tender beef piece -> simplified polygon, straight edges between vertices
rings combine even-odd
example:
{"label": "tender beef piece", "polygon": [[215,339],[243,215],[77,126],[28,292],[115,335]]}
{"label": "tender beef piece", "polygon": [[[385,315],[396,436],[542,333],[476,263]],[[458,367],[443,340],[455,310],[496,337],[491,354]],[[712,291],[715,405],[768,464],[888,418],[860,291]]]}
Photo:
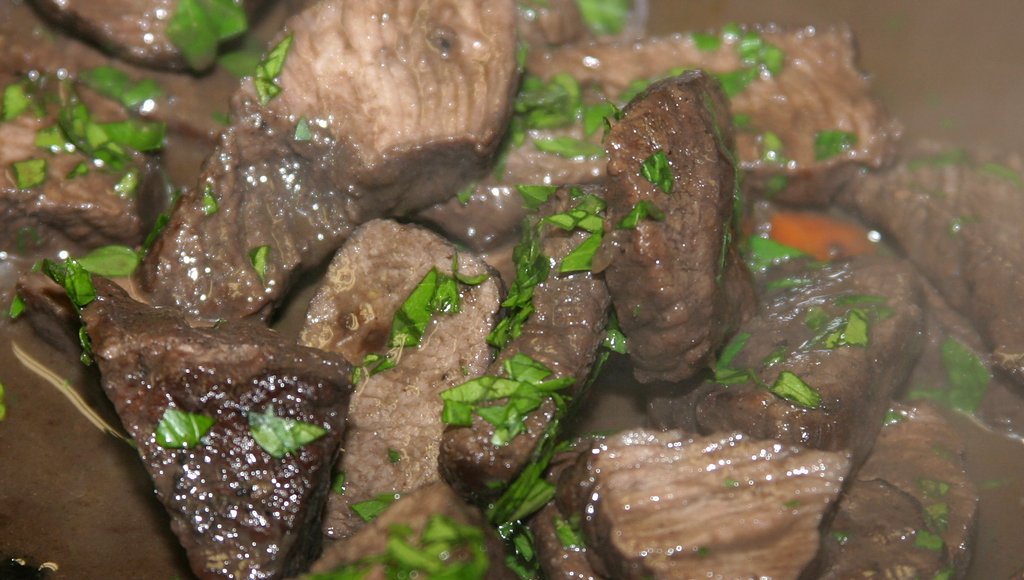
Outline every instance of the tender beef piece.
{"label": "tender beef piece", "polygon": [[1024,163],[1017,157],[1001,160],[993,156],[980,155],[973,159],[962,151],[951,151],[922,144],[917,155],[889,171],[868,176],[838,201],[871,224],[880,228],[908,257],[939,290],[951,306],[974,321],[992,353],[992,363],[1013,377],[1018,384],[1024,385],[1024,239],[1019,234],[1019,217],[1024,214]]}
{"label": "tender beef piece", "polygon": [[[805,273],[808,284],[767,295],[760,313],[741,327],[732,345],[744,344],[734,359],[718,366],[718,375],[726,384],[709,381],[687,397],[694,402],[695,422],[701,432],[708,433],[734,429],[762,438],[770,438],[827,450],[846,450],[852,454],[854,465],[859,465],[870,451],[894,393],[906,380],[920,351],[923,317],[916,274],[909,265],[896,259],[865,257],[842,263],[833,263]],[[820,396],[818,406],[810,408],[783,398],[770,390],[784,372],[792,374]],[[858,320],[866,321],[866,340],[854,339],[855,328],[849,325]],[[688,420],[681,416],[679,420],[684,425]]]}
{"label": "tender beef piece", "polygon": [[[424,529],[432,518],[441,516],[460,525],[478,528],[484,540],[489,564],[485,578],[492,579],[516,578],[514,574],[504,565],[505,551],[503,544],[488,524],[480,510],[466,503],[444,484],[436,482],[403,496],[352,538],[332,544],[326,548],[324,554],[314,565],[311,572],[315,574],[324,574],[350,566],[360,567],[370,560],[387,552],[389,538],[393,536],[394,527],[407,526],[412,530],[410,543],[416,545]],[[448,557],[447,562],[462,562],[472,559],[472,553],[463,545],[456,548]],[[387,578],[387,571],[377,564],[366,578]]]}
{"label": "tender beef piece", "polygon": [[[138,64],[158,68],[182,70],[188,68],[185,57],[167,34],[171,19],[178,9],[179,0],[31,0],[42,15],[74,34],[82,37],[122,59]],[[264,0],[239,0],[251,18]]]}
{"label": "tender beef piece", "polygon": [[[709,365],[725,337],[753,310],[754,296],[750,277],[732,245],[735,169],[732,160],[732,135],[727,103],[716,80],[700,72],[694,71],[653,84],[625,108],[621,119],[613,125],[607,139],[608,165],[608,224],[617,224],[640,203],[651,203],[665,213],[665,220],[645,219],[634,229],[613,228],[602,247],[602,262],[608,264],[605,275],[621,325],[630,342],[629,348],[636,378],[643,382],[684,380]],[[669,193],[640,174],[646,161],[660,153],[667,158],[672,180]]]}
{"label": "tender beef piece", "polygon": [[[156,304],[175,304],[202,318],[232,318],[269,313],[301,271],[317,265],[339,247],[355,226],[375,217],[404,215],[448,198],[486,170],[503,132],[516,84],[514,2],[455,2],[451,0],[350,2],[331,0],[316,4],[290,18],[281,37],[294,39],[277,81],[283,91],[264,107],[250,81],[233,98],[233,126],[225,131],[214,155],[209,159],[197,188],[185,194],[138,274],[138,283]],[[264,245],[269,248],[266,272],[262,275],[253,267],[249,254]],[[299,119],[307,119],[311,139],[295,139]],[[219,210],[211,215],[204,211],[206,192],[218,199]]]}
{"label": "tender beef piece", "polygon": [[81,349],[78,331],[80,326],[79,315],[70,301],[64,288],[58,285],[45,275],[37,272],[29,272],[18,278],[16,293],[24,301],[25,307],[22,315],[32,327],[33,331],[48,345],[71,354],[79,354]]}
{"label": "tender beef piece", "polygon": [[[519,353],[540,363],[552,371],[551,379],[571,377],[576,381],[564,394],[576,396],[587,377],[604,336],[610,299],[603,281],[588,271],[561,274],[554,266],[546,279],[534,288],[532,303],[534,310],[522,328],[521,334],[506,345],[488,371],[487,375],[504,376],[504,362]],[[503,484],[510,482],[530,460],[539,440],[556,414],[555,403],[549,399],[525,418],[525,430],[506,445],[496,446],[492,441],[495,431],[493,425],[474,414],[472,427],[449,427],[445,432],[440,451],[440,469],[446,480],[464,493],[489,497],[500,491]],[[556,265],[589,235],[581,231],[566,232],[548,224],[541,224],[540,251]],[[572,209],[578,202],[571,194],[572,187],[562,187],[540,211],[533,220]],[[600,195],[604,190],[594,187],[580,191]]]}
{"label": "tender beef piece", "polygon": [[599,575],[617,578],[766,577],[795,578],[817,552],[819,522],[838,496],[851,462],[844,453],[807,449],[771,441],[759,441],[740,434],[722,434],[690,439],[678,431],[658,432],[639,430],[617,434],[581,453],[576,465],[562,474],[558,487],[558,501],[563,513],[577,515],[588,547],[586,554]]}
{"label": "tender beef piece", "polygon": [[524,4],[519,7],[518,28],[520,37],[531,52],[544,50],[548,48],[580,41],[590,37],[589,31],[584,21],[576,0],[552,0],[547,2],[532,4]]}
{"label": "tender beef piece", "polygon": [[[891,159],[901,128],[871,95],[867,79],[855,66],[856,52],[852,34],[847,28],[809,28],[785,30],[769,26],[755,29],[767,43],[779,47],[785,56],[781,71],[776,77],[761,75],[731,99],[732,114],[750,119],[736,135],[737,158],[745,174],[743,185],[745,192],[788,202],[825,204],[863,167],[879,167]],[[531,60],[531,72],[547,77],[565,70],[584,83],[595,83],[615,99],[635,80],[659,78],[678,68],[700,68],[719,75],[743,68],[737,42],[724,41],[716,51],[701,51],[691,35],[676,35],[627,43],[622,42],[571,45]],[[817,132],[843,130],[855,134],[857,143],[839,156],[823,161],[816,159],[814,144]],[[790,161],[784,165],[763,160],[763,135],[771,131],[782,140],[784,156]]]}
{"label": "tender beef piece", "polygon": [[[71,248],[88,248],[112,243],[134,245],[142,241],[146,229],[139,209],[148,204],[157,204],[163,189],[156,161],[151,155],[132,153],[125,169],[105,170],[93,164],[91,157],[80,151],[55,153],[36,145],[37,134],[58,124],[60,104],[50,104],[39,118],[29,109],[15,118],[0,124],[0,217],[0,249],[15,255]],[[44,78],[27,92],[37,91],[38,98],[56,100],[61,94],[70,108],[81,93],[81,101],[88,107],[93,119],[99,122],[124,121],[126,113],[117,105],[83,89],[75,91],[71,83],[62,88],[57,86],[61,82],[54,78]],[[40,158],[46,162],[46,177],[42,183],[28,188],[18,188],[12,164]],[[118,192],[119,184],[131,171],[137,176],[138,185]],[[29,82],[24,79],[0,73],[0,90],[14,83]],[[68,177],[81,163],[88,167],[87,173],[74,177]]]}
{"label": "tender beef piece", "polygon": [[[304,570],[321,549],[320,518],[344,431],[349,392],[350,365],[334,355],[295,345],[273,331],[251,322],[229,322],[212,329],[190,328],[180,313],[137,303],[109,281],[94,276],[98,298],[83,310],[82,316],[90,335],[104,390],[136,444],[160,500],[170,515],[172,528],[186,550],[193,570],[199,577],[289,577]],[[250,413],[270,414],[324,428],[325,435],[278,459],[258,445],[250,430]],[[204,415],[216,420],[199,444],[191,449],[165,448],[157,444],[156,429],[167,409]]]}
{"label": "tender beef piece", "polygon": [[[331,537],[349,537],[364,524],[350,506],[388,492],[408,492],[441,479],[438,469],[439,447],[444,429],[440,392],[484,373],[493,358],[486,340],[500,308],[500,282],[482,261],[470,254],[457,252],[453,245],[423,228],[374,219],[357,230],[333,260],[324,283],[310,305],[300,342],[305,345],[341,354],[357,366],[367,354],[391,352],[398,361],[397,367],[361,379],[349,406],[349,423],[337,469],[345,474],[346,488],[344,495],[331,494],[325,515],[324,530]],[[424,336],[422,346],[394,350],[387,345],[392,322],[401,305],[432,268],[450,277],[454,256],[458,256],[459,273],[470,277],[490,273],[489,279],[476,286],[460,285],[460,313],[435,315]]]}

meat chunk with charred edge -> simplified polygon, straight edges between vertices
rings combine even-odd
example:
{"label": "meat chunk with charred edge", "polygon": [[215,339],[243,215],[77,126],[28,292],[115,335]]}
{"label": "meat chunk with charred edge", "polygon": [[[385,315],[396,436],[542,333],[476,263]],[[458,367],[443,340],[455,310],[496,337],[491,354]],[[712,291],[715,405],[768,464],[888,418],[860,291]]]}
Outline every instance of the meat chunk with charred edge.
{"label": "meat chunk with charred edge", "polygon": [[[516,85],[515,38],[516,3],[446,0],[353,2],[329,0],[314,5],[290,18],[274,50],[284,54],[280,75],[266,82],[276,84],[280,93],[270,101],[267,84],[248,81],[233,98],[233,126],[226,130],[214,155],[207,162],[198,187],[183,196],[163,233],[137,273],[137,282],[154,303],[180,306],[199,318],[210,319],[268,315],[300,272],[317,265],[338,248],[357,225],[378,217],[403,215],[446,199],[486,171],[504,131]],[[254,267],[252,253],[263,252],[259,267]]]}
{"label": "meat chunk with charred edge", "polygon": [[608,157],[608,222],[614,226],[641,205],[648,204],[664,214],[663,219],[642,219],[634,229],[615,228],[602,246],[600,262],[607,265],[605,275],[621,325],[630,342],[629,348],[636,378],[643,382],[684,380],[710,365],[723,340],[754,308],[752,280],[731,243],[734,236],[733,214],[736,177],[729,107],[717,81],[697,70],[654,84],[624,108],[621,119],[613,124],[606,142]]}
{"label": "meat chunk with charred edge", "polygon": [[[294,345],[276,333],[253,322],[229,322],[212,329],[191,328],[180,314],[135,302],[114,284],[94,277],[98,298],[81,311],[101,374],[103,388],[135,443],[153,481],[157,496],[170,515],[171,526],[185,548],[193,571],[200,577],[288,577],[302,572],[319,552],[321,543],[320,518],[345,425],[351,367],[337,356]],[[299,436],[298,431],[320,435],[297,448],[285,441]],[[196,440],[178,439],[175,433],[192,434]],[[205,431],[195,427],[209,422]]]}
{"label": "meat chunk with charred edge", "polygon": [[586,555],[599,577],[620,578],[764,577],[795,578],[818,551],[818,525],[837,498],[851,464],[846,454],[807,449],[771,441],[759,441],[737,433],[690,438],[677,431],[657,432],[640,430],[620,433],[583,450],[574,466],[564,471],[559,480],[557,501],[561,512],[576,521],[587,546]]}
{"label": "meat chunk with charred edge", "polygon": [[[484,373],[493,358],[486,337],[493,328],[500,305],[500,280],[481,260],[456,248],[435,234],[420,227],[376,219],[360,227],[333,260],[324,283],[310,305],[300,342],[304,345],[342,354],[354,365],[362,365],[366,355],[390,353],[396,367],[373,374],[374,362],[356,371],[358,383],[349,407],[349,421],[343,445],[345,451],[336,468],[344,475],[345,494],[331,494],[325,514],[324,531],[331,537],[349,537],[364,524],[351,505],[391,492],[406,493],[442,478],[438,471],[439,448],[443,432],[441,391]],[[457,312],[434,314],[418,346],[397,346],[391,343],[393,322],[405,302],[432,270],[451,278],[456,265],[460,277],[479,283],[473,285],[459,284]]]}
{"label": "meat chunk with charred edge", "polygon": [[908,264],[897,259],[866,257],[843,263],[834,263],[803,273],[805,284],[769,294],[759,313],[743,326],[726,349],[734,352],[718,363],[715,381],[709,381],[686,397],[695,404],[692,411],[687,406],[677,419],[680,425],[688,424],[685,413],[695,412],[695,424],[700,432],[711,433],[734,428],[754,436],[829,450],[850,451],[855,467],[863,461],[874,443],[894,393],[906,380],[920,351],[923,320],[917,275]]}
{"label": "meat chunk with charred edge", "polygon": [[1017,384],[1024,385],[1024,241],[1019,232],[1019,219],[1024,213],[1024,165],[1019,158],[1005,159],[982,155],[975,158],[966,152],[922,144],[909,159],[889,171],[866,176],[858,186],[839,198],[839,202],[882,230],[939,290],[950,306],[974,320],[992,353],[992,363],[1013,377]]}
{"label": "meat chunk with charred edge", "polygon": [[[501,377],[505,362],[518,355],[524,355],[548,368],[552,373],[549,379],[573,378],[575,383],[567,391],[570,397],[578,394],[588,375],[604,336],[610,299],[603,281],[588,271],[558,273],[558,265],[589,236],[582,230],[567,232],[542,221],[545,217],[571,210],[584,195],[602,195],[603,189],[595,186],[590,188],[563,187],[558,190],[526,227],[540,229],[539,250],[553,265],[545,280],[535,286],[532,299],[533,312],[522,326],[521,333],[506,344],[487,374]],[[549,397],[539,408],[525,416],[525,429],[506,444],[494,443],[495,426],[474,414],[471,427],[448,427],[443,438],[440,453],[440,467],[445,479],[461,491],[487,497],[492,496],[517,475],[529,461],[540,439],[559,410]]]}

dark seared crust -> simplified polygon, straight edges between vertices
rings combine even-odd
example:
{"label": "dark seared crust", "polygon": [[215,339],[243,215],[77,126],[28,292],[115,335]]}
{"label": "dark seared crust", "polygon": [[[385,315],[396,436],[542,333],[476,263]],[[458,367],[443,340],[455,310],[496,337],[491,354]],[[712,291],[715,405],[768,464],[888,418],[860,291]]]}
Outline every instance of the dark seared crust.
{"label": "dark seared crust", "polygon": [[[325,280],[310,305],[300,342],[305,345],[341,354],[358,366],[368,353],[392,352],[398,359],[398,367],[361,379],[349,405],[349,423],[343,444],[345,451],[336,468],[345,474],[345,494],[331,494],[325,514],[324,531],[333,538],[350,536],[364,524],[350,506],[388,492],[406,493],[442,478],[438,471],[439,448],[443,432],[441,392],[484,373],[493,357],[485,338],[492,329],[501,303],[500,279],[477,257],[460,251],[439,236],[420,227],[376,219],[360,227],[333,260]],[[387,344],[394,315],[431,267],[449,276],[457,253],[459,273],[466,276],[490,275],[477,286],[460,285],[460,313],[435,315],[419,347],[406,347],[399,352],[391,350]],[[388,455],[397,452],[398,462]]]}
{"label": "dark seared crust", "polygon": [[785,445],[774,441],[760,441],[735,433],[691,438],[678,431],[661,432],[638,430],[620,433],[582,450],[575,465],[563,472],[558,482],[558,503],[563,513],[578,517],[587,546],[586,556],[599,576],[613,578],[745,578],[750,577],[795,578],[817,552],[819,523],[837,498],[851,465],[848,455]]}
{"label": "dark seared crust", "polygon": [[[867,77],[856,68],[856,51],[852,33],[846,27],[789,29],[768,26],[756,28],[767,42],[780,48],[786,58],[779,76],[756,80],[731,99],[732,113],[750,116],[749,128],[736,134],[738,161],[745,171],[744,192],[787,202],[825,204],[856,175],[861,167],[881,167],[892,158],[901,127],[871,96]],[[546,77],[566,70],[585,83],[596,83],[613,97],[624,91],[633,80],[658,78],[677,68],[697,68],[716,73],[735,71],[742,66],[734,45],[726,43],[716,51],[699,51],[691,35],[675,35],[630,43],[602,43],[574,45],[555,50],[544,57],[531,59],[531,72]],[[817,132],[838,129],[856,134],[858,144],[837,158],[819,162],[814,155],[814,139]],[[760,136],[770,130],[783,140],[785,156],[793,162],[785,166],[763,162]],[[783,178],[783,188],[778,190],[778,179]],[[774,177],[776,187],[768,187]]]}
{"label": "dark seared crust", "polygon": [[[691,395],[696,403],[696,423],[701,432],[710,433],[735,428],[756,437],[776,439],[822,449],[850,451],[855,466],[860,464],[872,447],[894,393],[906,379],[920,351],[923,320],[917,275],[908,264],[894,259],[869,257],[829,265],[805,274],[812,283],[769,296],[760,313],[739,329],[751,337],[732,363],[731,368],[752,370],[763,384],[772,385],[783,370],[793,373],[822,396],[820,407],[809,409],[793,404],[751,381],[729,385],[708,382]],[[867,346],[841,346],[830,350],[817,346],[801,347],[815,336],[805,322],[809,307],[823,308],[830,317],[844,316],[849,307],[836,306],[835,299],[857,295],[880,296],[886,298],[883,314],[869,314],[869,342]]]}
{"label": "dark seared crust", "polygon": [[[552,378],[572,377],[577,381],[567,394],[574,395],[586,379],[605,332],[606,318],[610,300],[603,281],[589,272],[559,274],[555,266],[546,281],[535,287],[533,300],[534,312],[523,327],[521,335],[507,344],[487,373],[493,375],[503,375],[503,362],[519,352],[552,369]],[[526,418],[526,430],[506,445],[497,447],[491,442],[494,433],[493,426],[475,415],[472,427],[451,427],[445,432],[441,447],[440,466],[444,478],[462,492],[488,496],[495,493],[496,485],[510,482],[529,461],[533,451],[556,411],[555,405],[548,401]],[[585,236],[579,232],[568,234],[550,225],[544,225],[542,243],[543,253],[556,264],[579,244]],[[569,188],[561,188],[535,218],[569,210],[577,203],[569,196]],[[584,190],[601,194],[601,188]]]}
{"label": "dark seared crust", "polygon": [[[253,323],[227,323],[215,329],[191,329],[178,313],[137,303],[109,281],[95,277],[98,298],[82,311],[101,374],[103,387],[132,438],[153,481],[156,494],[170,515],[172,528],[187,551],[192,570],[200,577],[289,577],[304,570],[320,550],[320,512],[329,490],[331,473],[345,427],[350,368],[342,359],[316,350],[296,346],[274,332]],[[317,425],[327,430],[325,436],[278,460],[263,450],[251,436],[246,415],[250,412],[266,413],[272,406],[275,415]],[[200,445],[186,450],[161,448],[156,442],[155,429],[168,407],[209,416],[217,420]]]}
{"label": "dark seared crust", "polygon": [[[246,83],[233,99],[233,126],[227,130],[205,167],[198,187],[182,198],[169,224],[136,275],[140,286],[155,303],[182,307],[197,317],[209,319],[266,316],[282,298],[297,274],[320,263],[338,248],[356,225],[377,217],[403,215],[446,199],[486,171],[504,130],[516,84],[514,2],[457,2],[453,0],[352,2],[329,0],[316,4],[290,18],[283,34],[295,38],[277,81],[283,92],[263,107],[251,83]],[[271,248],[264,278],[251,265],[249,253],[263,245]],[[203,197],[208,188],[219,201],[220,210],[209,216],[204,212]],[[313,136],[308,140],[294,139],[298,119],[306,118]]]}
{"label": "dark seared crust", "polygon": [[[840,198],[840,202],[883,231],[908,257],[939,290],[950,305],[973,320],[991,351],[991,363],[1011,375],[1018,385],[1024,385],[1024,238],[1020,234],[1020,217],[1024,215],[1024,163],[1017,157],[1007,158],[983,155],[946,164],[933,161],[935,155],[950,151],[933,145],[920,145],[914,155],[890,171],[867,175],[859,185]],[[990,163],[997,163],[1017,174],[1017,181],[992,174]]]}
{"label": "dark seared crust", "polygon": [[[622,119],[614,124],[608,136],[608,223],[614,227],[642,200],[653,204],[666,214],[664,221],[643,220],[635,230],[614,229],[602,249],[607,267],[605,275],[622,328],[629,339],[635,377],[643,382],[684,380],[709,365],[726,334],[753,310],[753,286],[737,254],[732,249],[735,170],[732,160],[732,136],[728,105],[716,81],[701,72],[694,71],[653,84],[624,109]],[[644,161],[659,151],[667,156],[674,179],[671,193],[666,193],[639,174]]]}

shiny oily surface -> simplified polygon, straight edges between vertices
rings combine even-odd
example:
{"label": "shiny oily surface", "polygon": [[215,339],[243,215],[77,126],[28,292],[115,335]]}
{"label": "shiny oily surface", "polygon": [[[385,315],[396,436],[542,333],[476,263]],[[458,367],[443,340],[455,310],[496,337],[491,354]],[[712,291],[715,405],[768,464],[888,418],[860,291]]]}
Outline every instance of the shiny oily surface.
{"label": "shiny oily surface", "polygon": [[[26,370],[11,348],[15,345],[60,375],[86,403],[115,425],[117,420],[99,388],[95,370],[82,368],[75,353],[57,351],[34,336],[25,324],[11,325],[5,316],[0,319],[0,382],[4,384],[7,418],[0,422],[0,555],[22,557],[36,565],[51,562],[59,568],[54,578],[188,578],[191,574],[134,449],[96,429],[58,389]],[[1018,27],[1024,20],[1024,4],[1015,0],[961,1],[808,0],[768,2],[761,0],[650,0],[651,31],[656,34],[716,27],[730,21],[748,23],[773,21],[792,25],[849,23],[859,40],[862,69],[873,75],[876,94],[904,124],[906,138],[934,137],[962,145],[991,145],[1021,152],[1024,146],[1019,119],[1024,100],[1024,79],[1019,62],[1024,46]],[[1021,442],[986,433],[963,417],[952,418],[967,440],[967,463],[981,494],[979,528],[970,579],[1006,578],[1024,566],[1024,535],[1019,532],[1024,516],[1024,451]],[[613,365],[599,387],[592,424],[604,428],[635,426],[641,420],[638,401],[629,396],[632,383],[625,365]],[[0,261],[0,303],[6,308],[17,271],[27,266],[7,257]],[[288,312],[301,315],[302,305],[294,305]]]}

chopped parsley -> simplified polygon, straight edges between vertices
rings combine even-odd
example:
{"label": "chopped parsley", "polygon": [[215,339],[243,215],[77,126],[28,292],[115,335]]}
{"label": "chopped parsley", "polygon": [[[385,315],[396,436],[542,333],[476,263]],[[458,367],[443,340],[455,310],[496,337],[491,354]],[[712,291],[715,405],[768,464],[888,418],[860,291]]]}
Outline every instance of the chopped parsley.
{"label": "chopped parsley", "polygon": [[205,415],[187,412],[172,408],[167,408],[156,427],[155,438],[158,445],[165,448],[192,448],[198,445],[216,422],[213,418]]}
{"label": "chopped parsley", "polygon": [[18,117],[31,106],[31,99],[27,93],[23,83],[18,82],[7,85],[4,89],[2,96],[2,102],[0,102],[0,121],[9,121]]}
{"label": "chopped parsley", "polygon": [[733,368],[733,363],[736,357],[744,348],[752,335],[748,332],[740,332],[733,336],[723,349],[714,368],[714,381],[723,384],[737,384],[747,382],[751,377],[751,371],[744,369],[739,369]]}
{"label": "chopped parsley", "polygon": [[635,229],[642,220],[649,218],[656,221],[661,221],[665,219],[666,215],[663,211],[650,201],[646,200],[640,200],[632,207],[630,211],[615,227],[619,229]]}
{"label": "chopped parsley", "polygon": [[250,250],[249,255],[250,262],[259,277],[261,281],[265,282],[268,268],[268,258],[271,248],[269,245],[262,245]]}
{"label": "chopped parsley", "polygon": [[628,341],[620,326],[618,319],[613,309],[608,318],[605,332],[605,336],[602,342],[602,347],[609,351],[619,354],[626,354],[628,351]]}
{"label": "chopped parsley", "polygon": [[632,0],[576,0],[579,9],[584,22],[593,33],[600,35],[617,35],[623,31],[632,9]]}
{"label": "chopped parsley", "polygon": [[828,130],[815,133],[814,145],[815,159],[818,161],[825,161],[838,156],[850,150],[856,145],[858,140],[856,134],[850,132],[839,130]]}
{"label": "chopped parsley", "polygon": [[951,487],[948,482],[926,478],[920,478],[917,482],[919,488],[924,494],[927,497],[935,499],[944,497],[949,491]]}
{"label": "chopped parsley", "polygon": [[310,129],[309,122],[305,117],[300,117],[296,125],[293,137],[295,141],[308,141],[312,139],[312,133]]}
{"label": "chopped parsley", "polygon": [[717,34],[701,33],[692,33],[691,36],[697,49],[703,52],[713,52],[721,48],[722,42],[721,38]]}
{"label": "chopped parsley", "polygon": [[364,501],[352,504],[350,507],[363,521],[369,523],[375,519],[402,496],[401,494],[392,492],[380,494],[369,500]]}
{"label": "chopped parsley", "polygon": [[565,548],[578,550],[586,547],[585,541],[579,529],[578,516],[571,520],[567,520],[560,517],[554,517],[552,522],[558,539],[561,545]]}
{"label": "chopped parsley", "polygon": [[[37,266],[39,270],[64,289],[69,299],[77,312],[96,299],[96,292],[89,271],[71,257],[61,262],[57,262],[47,259],[42,260]],[[79,338],[83,351],[80,359],[83,364],[88,365],[92,364],[93,360],[92,346],[84,325],[79,328]]]}
{"label": "chopped parsley", "polygon": [[216,213],[219,209],[219,205],[212,186],[208,184],[204,189],[203,194],[202,201],[203,215],[210,216]]}
{"label": "chopped parsley", "polygon": [[257,444],[274,458],[279,459],[298,450],[322,437],[327,433],[327,429],[317,425],[275,415],[273,405],[269,405],[264,413],[250,411],[247,415],[250,433]]}
{"label": "chopped parsley", "polygon": [[553,154],[558,156],[572,159],[591,158],[597,158],[602,157],[605,153],[604,146],[572,137],[566,137],[535,139],[533,143],[538,150],[544,153]]}
{"label": "chopped parsley", "polygon": [[517,191],[522,197],[524,201],[524,207],[529,210],[536,210],[549,200],[552,195],[557,191],[558,187],[553,185],[529,185],[521,184],[516,186]]}
{"label": "chopped parsley", "polygon": [[344,471],[339,471],[335,476],[332,481],[331,488],[333,492],[340,495],[344,495],[346,488],[346,475]]}
{"label": "chopped parsley", "polygon": [[402,458],[400,452],[392,448],[388,448],[387,453],[388,459],[391,464],[396,464],[400,462]]}
{"label": "chopped parsley", "polygon": [[937,533],[945,532],[948,528],[949,522],[949,507],[947,503],[941,502],[933,504],[927,506],[924,511],[925,519],[929,529]]}
{"label": "chopped parsley", "polygon": [[639,171],[639,175],[657,187],[666,194],[672,193],[674,182],[674,176],[667,156],[663,151],[659,149],[643,161]]}
{"label": "chopped parsley", "polygon": [[155,80],[149,79],[134,81],[123,71],[112,66],[102,65],[79,73],[78,78],[82,83],[99,93],[122,104],[125,108],[134,109],[142,105],[147,101],[157,99],[165,93]]}
{"label": "chopped parsley", "polygon": [[944,542],[940,536],[927,530],[916,530],[915,534],[914,545],[921,548],[932,551],[941,551],[945,545]]}
{"label": "chopped parsley", "polygon": [[47,173],[47,160],[39,158],[35,158],[12,163],[11,167],[13,171],[15,184],[20,189],[29,189],[41,185],[46,181]]}
{"label": "chopped parsley", "polygon": [[815,409],[819,407],[821,402],[821,396],[818,392],[808,385],[797,375],[789,371],[784,371],[779,374],[776,380],[769,389],[773,393],[778,396],[799,406],[809,409]]}
{"label": "chopped parsley", "polygon": [[906,413],[891,407],[887,411],[883,419],[883,426],[886,427],[898,424],[905,421],[909,418]]}
{"label": "chopped parsley", "polygon": [[94,274],[107,277],[126,277],[132,274],[140,262],[140,256],[134,249],[119,245],[109,245],[95,249],[78,259],[78,263],[86,270]]}
{"label": "chopped parsley", "polygon": [[9,310],[9,317],[12,321],[18,319],[25,310],[25,303],[23,298],[19,294],[15,294],[11,302]]}
{"label": "chopped parsley", "polygon": [[413,290],[394,316],[388,344],[393,347],[419,346],[426,330],[435,313],[451,314],[458,313],[461,307],[458,287],[455,279],[440,272],[435,268],[431,268]]}
{"label": "chopped parsley", "polygon": [[535,287],[546,280],[550,274],[551,260],[542,253],[539,223],[525,226],[520,240],[513,251],[513,258],[516,268],[516,275],[502,304],[507,310],[505,317],[499,322],[487,338],[488,343],[497,348],[502,349],[513,339],[520,335],[524,324],[534,310],[532,302]]}
{"label": "chopped parsley", "polygon": [[249,28],[243,4],[234,0],[180,0],[174,13],[168,22],[167,29],[167,37],[181,52],[189,66],[195,70],[203,70],[212,65],[215,60],[219,43],[244,33]]}
{"label": "chopped parsley", "polygon": [[804,252],[771,239],[755,235],[749,238],[747,262],[751,270],[755,272],[762,272],[773,266],[807,256]]}
{"label": "chopped parsley", "polygon": [[544,218],[542,222],[549,223],[563,230],[570,231],[577,229],[590,233],[582,242],[561,260],[559,271],[565,273],[591,270],[593,257],[603,241],[604,221],[601,215],[607,206],[604,200],[591,194],[583,194],[578,190],[574,190],[575,196],[580,200],[574,208],[566,212],[551,215]]}
{"label": "chopped parsley", "polygon": [[761,137],[761,159],[767,163],[781,165],[785,165],[788,161],[784,154],[784,148],[781,138],[775,133],[767,130]]}
{"label": "chopped parsley", "polygon": [[986,394],[992,375],[980,357],[971,349],[950,335],[941,344],[941,358],[947,374],[947,385],[945,389],[925,388],[915,388],[908,393],[908,399],[930,399],[955,410],[970,414],[978,409]]}
{"label": "chopped parsley", "polygon": [[283,39],[267,53],[257,66],[254,78],[254,84],[261,105],[266,105],[283,90],[277,82],[277,78],[283,69],[284,63],[295,36],[290,34]]}
{"label": "chopped parsley", "polygon": [[990,162],[984,164],[978,169],[979,173],[1005,180],[1019,189],[1024,189],[1024,181],[1019,173],[1008,167],[998,163]]}

